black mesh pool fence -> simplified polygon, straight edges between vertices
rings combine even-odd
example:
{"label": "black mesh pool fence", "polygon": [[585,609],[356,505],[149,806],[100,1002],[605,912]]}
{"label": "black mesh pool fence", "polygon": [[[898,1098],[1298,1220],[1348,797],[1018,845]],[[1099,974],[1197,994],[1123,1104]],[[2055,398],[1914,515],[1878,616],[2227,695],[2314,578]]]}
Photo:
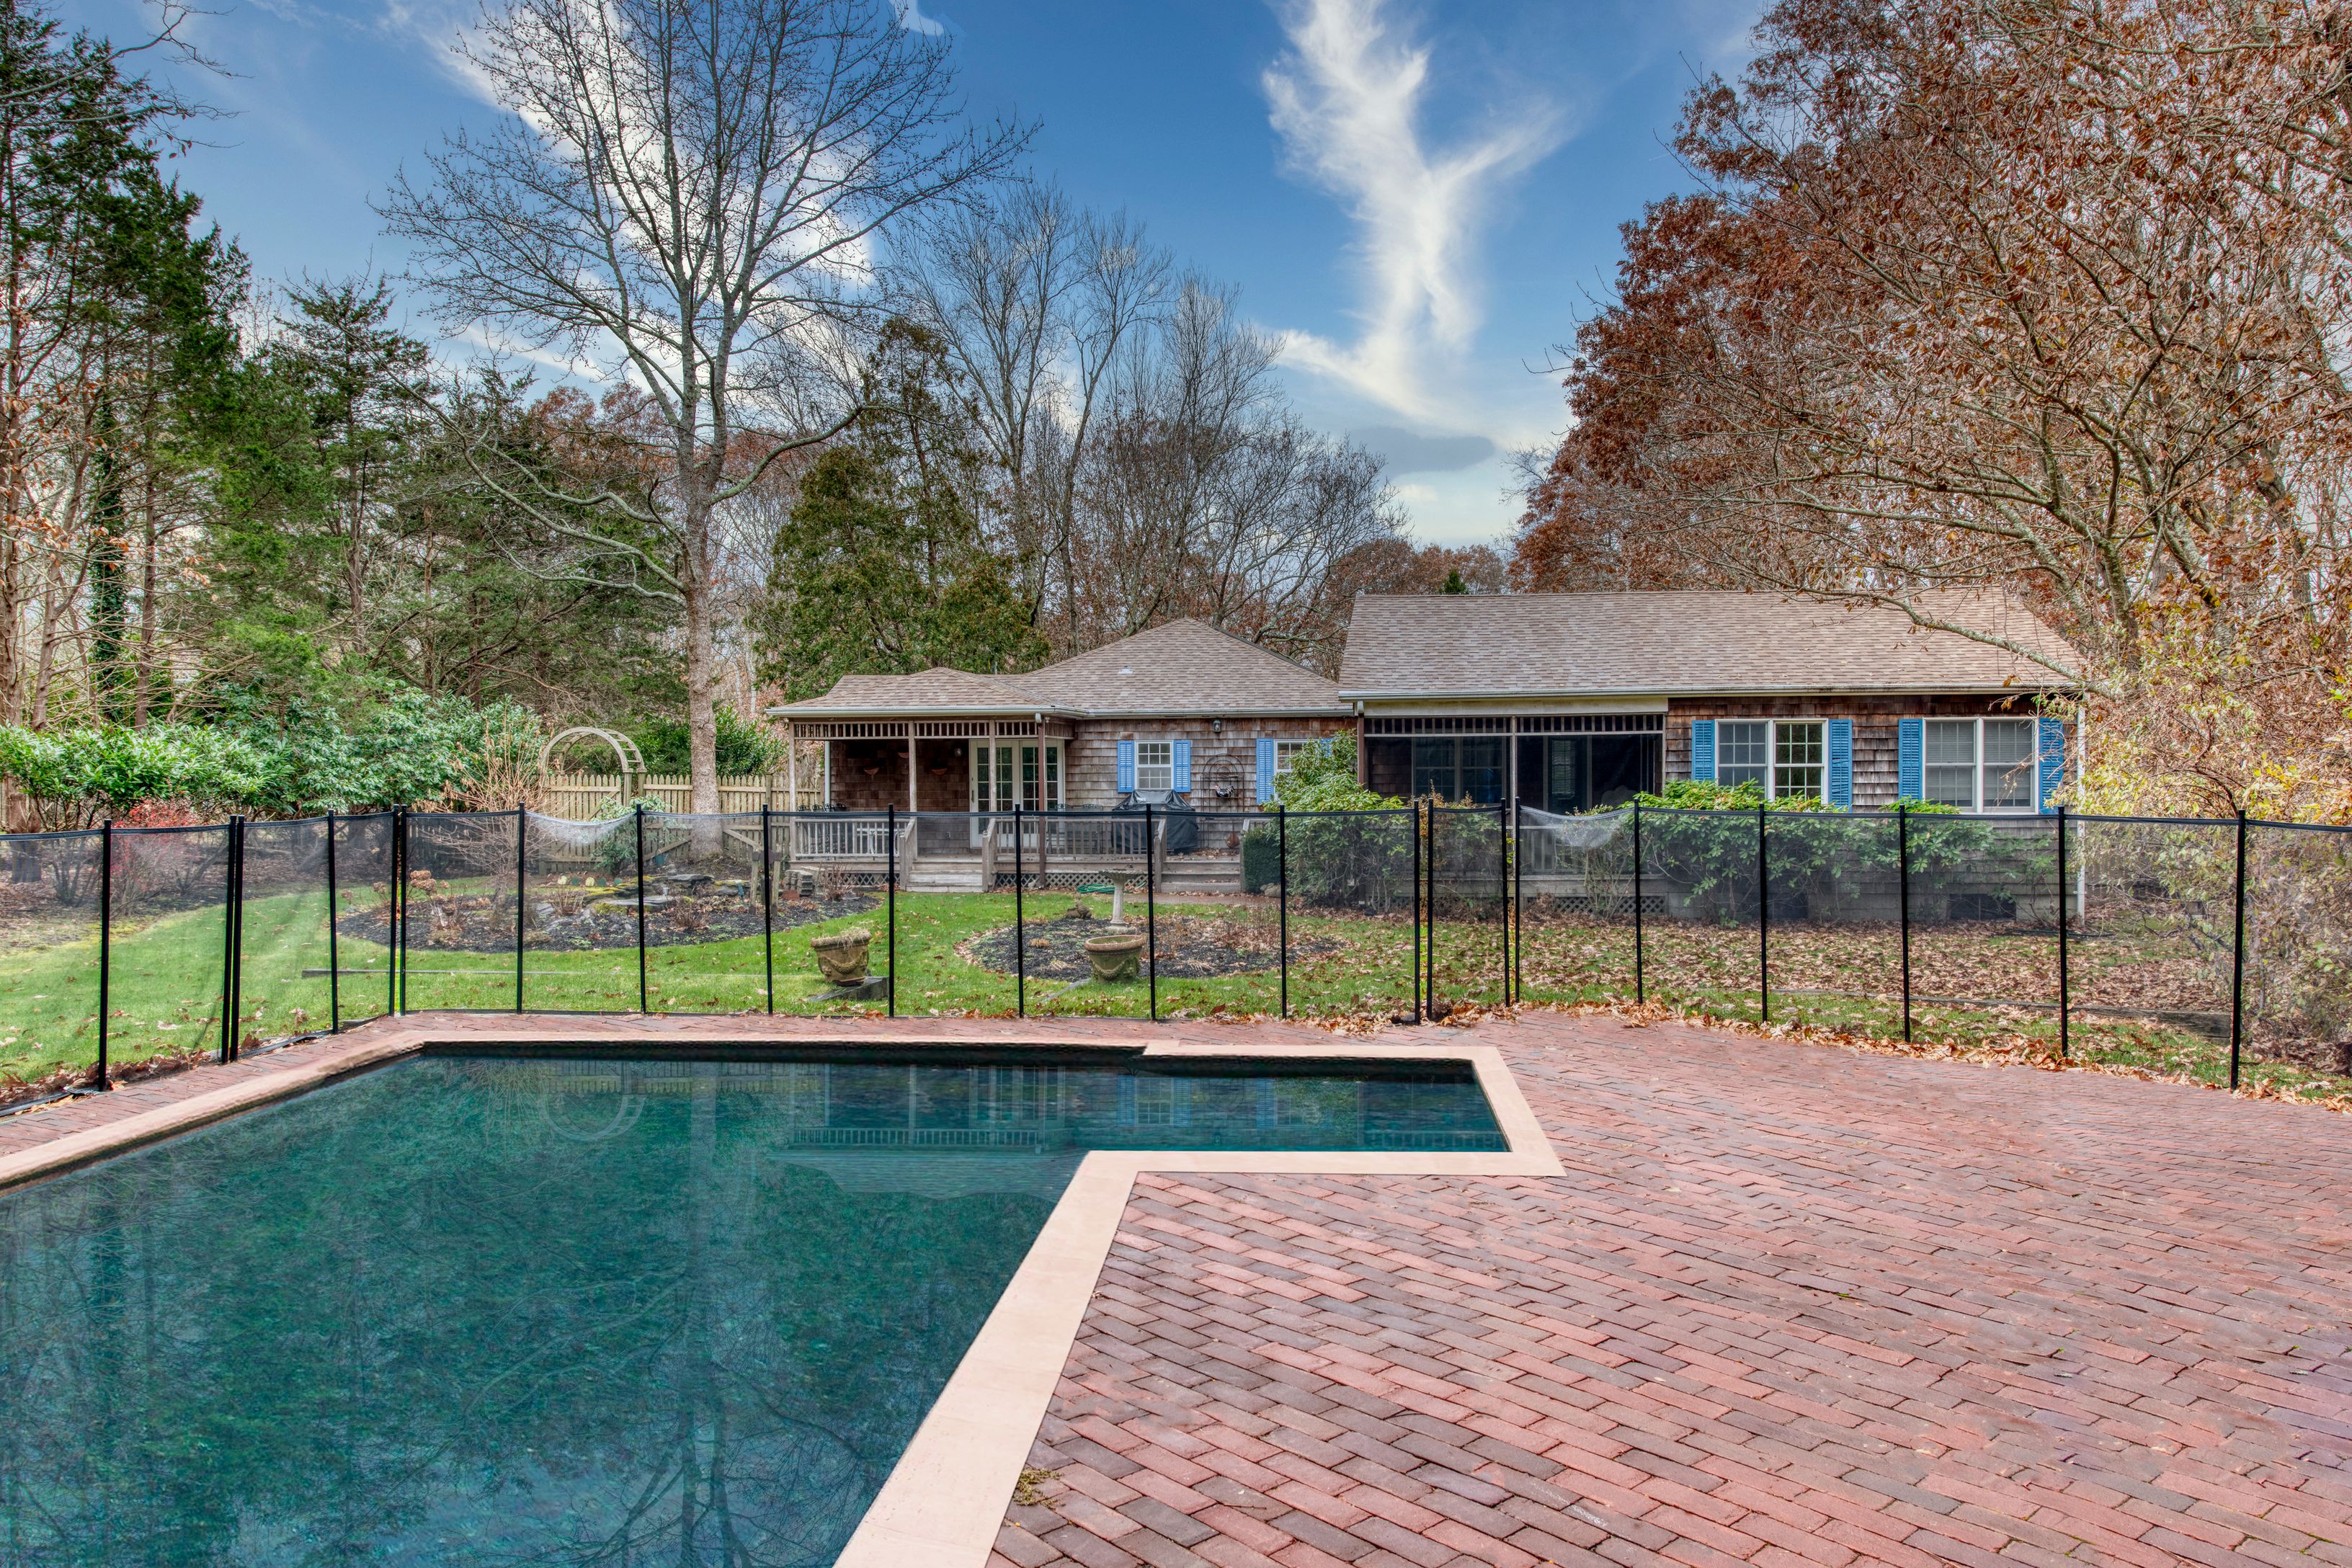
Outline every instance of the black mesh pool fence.
{"label": "black mesh pool fence", "polygon": [[587,823],[524,812],[404,812],[6,836],[0,894],[0,1083],[96,1080],[156,1059],[219,1057],[403,1011],[1363,1016],[1422,1020],[1469,1005],[1654,1001],[1703,1014],[1951,1044],[1994,1040],[2236,1082],[2249,1070],[2352,1078],[2352,830],[2262,821],[1904,811],[1610,809],[1582,816],[1425,803],[1379,811],[1196,810],[676,814],[644,811]]}

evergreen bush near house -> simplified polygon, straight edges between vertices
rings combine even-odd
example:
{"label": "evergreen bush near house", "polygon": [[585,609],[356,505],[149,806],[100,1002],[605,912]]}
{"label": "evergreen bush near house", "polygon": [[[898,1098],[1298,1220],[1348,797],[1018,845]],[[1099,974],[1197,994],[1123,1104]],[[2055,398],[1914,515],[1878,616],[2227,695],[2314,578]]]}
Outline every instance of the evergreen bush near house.
{"label": "evergreen bush near house", "polygon": [[[717,771],[723,775],[749,775],[767,773],[782,761],[783,747],[755,722],[740,718],[730,705],[719,704],[716,710]],[[682,720],[665,718],[649,721],[630,731],[650,773],[685,774],[690,772],[689,729]]]}
{"label": "evergreen bush near house", "polygon": [[[1687,907],[1727,921],[1752,919],[1757,906],[1759,848],[1756,814],[1760,808],[1770,816],[1769,866],[1777,906],[1781,896],[1849,898],[1862,884],[1898,876],[1899,837],[1882,817],[1856,817],[1811,796],[1768,798],[1752,780],[1731,785],[1706,779],[1668,782],[1662,793],[1640,795],[1644,875],[1682,889]],[[1911,816],[1939,818],[1933,831],[1909,835],[1908,862],[1916,893],[1940,891],[1940,877],[1961,868],[2012,885],[2033,885],[2054,875],[2053,846],[2048,834],[2006,832],[1980,819],[1959,820],[1951,807],[1912,801],[1906,807]]]}
{"label": "evergreen bush near house", "polygon": [[[1290,898],[1306,907],[1388,909],[1401,900],[1410,903],[1413,827],[1402,813],[1405,803],[1362,787],[1356,780],[1355,738],[1342,734],[1297,753],[1289,771],[1275,780],[1276,797],[1289,814]],[[1401,815],[1339,816],[1336,813],[1397,813]]]}
{"label": "evergreen bush near house", "polygon": [[1319,744],[1307,747],[1295,754],[1289,771],[1275,779],[1275,798],[1291,813],[1399,809],[1405,803],[1367,789],[1358,783],[1354,736],[1342,733],[1334,735]]}
{"label": "evergreen bush near house", "polygon": [[1242,836],[1241,860],[1243,889],[1247,893],[1262,893],[1275,890],[1280,882],[1280,838],[1276,828],[1270,823],[1251,826]]}

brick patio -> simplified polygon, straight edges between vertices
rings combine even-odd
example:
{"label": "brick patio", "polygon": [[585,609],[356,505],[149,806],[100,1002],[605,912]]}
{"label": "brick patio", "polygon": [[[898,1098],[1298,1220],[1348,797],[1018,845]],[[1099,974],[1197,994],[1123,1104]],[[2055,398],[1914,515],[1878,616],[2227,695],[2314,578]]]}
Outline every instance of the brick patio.
{"label": "brick patio", "polygon": [[[1391,1568],[1580,1563],[2352,1563],[2352,1118],[2117,1079],[1868,1057],[1680,1027],[1538,1016],[1475,1032],[1504,1050],[1569,1168],[1567,1179],[1147,1176],[1136,1194],[1034,1458],[1043,1505],[1012,1507],[994,1563]],[[383,1026],[0,1121],[0,1155],[380,1039]],[[550,1037],[675,1041],[745,1032],[750,1020],[431,1020],[435,1036],[548,1022]],[[1236,1037],[1221,1026],[901,1022],[900,1037]],[[775,1034],[841,1036],[840,1023],[778,1020]]]}
{"label": "brick patio", "polygon": [[1672,1026],[1541,1018],[1479,1030],[1506,1051],[1570,1172],[1566,1181],[1148,1176],[1138,1191],[1034,1456],[1044,1505],[1012,1508],[994,1565],[1442,1568],[1540,1563],[2352,1563],[2352,1120],[2111,1078],[1864,1057]]}

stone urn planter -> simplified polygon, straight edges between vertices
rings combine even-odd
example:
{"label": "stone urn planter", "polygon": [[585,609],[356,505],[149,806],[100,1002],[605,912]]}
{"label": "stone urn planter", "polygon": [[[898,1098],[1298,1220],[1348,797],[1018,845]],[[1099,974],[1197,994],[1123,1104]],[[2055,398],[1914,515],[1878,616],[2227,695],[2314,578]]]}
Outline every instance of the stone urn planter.
{"label": "stone urn planter", "polygon": [[829,935],[813,938],[811,944],[821,973],[826,981],[836,985],[853,985],[862,984],[867,977],[868,952],[872,936],[870,929],[854,928]]}
{"label": "stone urn planter", "polygon": [[1134,980],[1138,977],[1139,958],[1146,941],[1140,932],[1090,938],[1082,943],[1092,968],[1093,977],[1098,984]]}

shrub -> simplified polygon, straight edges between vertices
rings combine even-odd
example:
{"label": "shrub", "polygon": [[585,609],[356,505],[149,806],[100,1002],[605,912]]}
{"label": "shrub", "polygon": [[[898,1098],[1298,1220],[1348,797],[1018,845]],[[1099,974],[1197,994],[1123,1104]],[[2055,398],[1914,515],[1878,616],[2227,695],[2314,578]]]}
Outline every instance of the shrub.
{"label": "shrub", "polygon": [[226,815],[262,794],[270,761],[262,752],[236,737],[214,730],[159,723],[142,730],[84,728],[37,733],[15,726],[0,726],[0,773],[23,793],[42,829],[88,827],[104,817],[127,816],[144,802],[181,802],[200,815]]}
{"label": "shrub", "polygon": [[268,713],[229,701],[209,724],[158,723],[136,730],[110,726],[36,732],[0,725],[0,773],[22,794],[43,828],[79,827],[167,804],[215,822],[232,814],[286,816],[442,801],[459,805],[507,806],[526,796],[535,773],[541,731],[537,716],[512,703],[478,709],[461,698],[386,685],[346,710],[302,700]]}
{"label": "shrub", "polygon": [[[719,704],[716,710],[717,771],[730,775],[764,773],[782,760],[782,746],[756,723],[740,718],[730,705]],[[650,773],[686,774],[690,768],[690,747],[688,725],[679,720],[658,719],[645,723],[632,733]]]}
{"label": "shrub", "polygon": [[[1776,909],[1782,900],[1808,901],[1819,894],[1836,901],[1853,898],[1864,884],[1896,875],[1900,839],[1885,816],[1856,816],[1810,796],[1767,800],[1757,784],[1682,780],[1642,796],[1644,872],[1681,889],[1687,906],[1727,921],[1751,918],[1757,907],[1759,857],[1757,814],[1760,808],[1771,821],[1769,837],[1769,863]],[[1911,833],[1908,858],[1914,884],[1936,885],[1937,874],[1967,868],[2012,880],[2050,874],[2047,847],[1978,819],[1959,820],[1950,807],[1915,802],[1906,807],[1911,816],[1943,818],[1932,831]]]}

